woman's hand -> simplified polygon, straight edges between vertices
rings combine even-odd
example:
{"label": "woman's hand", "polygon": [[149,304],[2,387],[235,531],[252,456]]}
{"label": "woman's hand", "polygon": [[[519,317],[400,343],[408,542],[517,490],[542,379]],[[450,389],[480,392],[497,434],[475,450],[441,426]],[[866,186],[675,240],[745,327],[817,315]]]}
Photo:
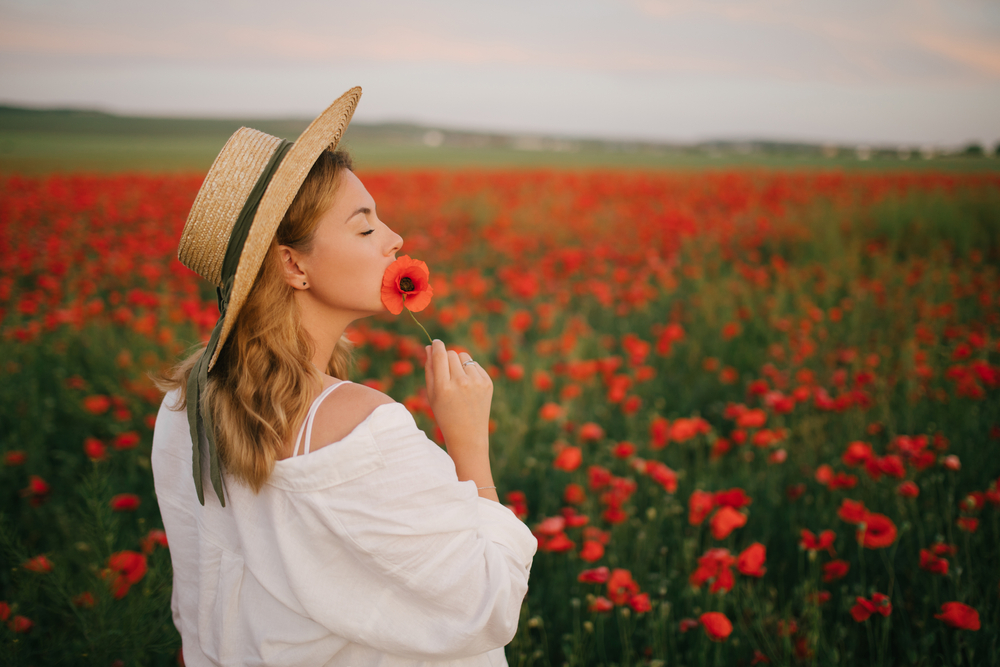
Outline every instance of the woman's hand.
{"label": "woman's hand", "polygon": [[[426,355],[425,371],[429,403],[444,438],[447,451],[455,463],[459,480],[474,480],[479,488],[493,486],[489,460],[489,418],[493,387],[492,381],[487,372],[477,363],[465,363],[471,361],[470,355],[447,350],[442,341],[434,339],[433,344],[425,347]],[[479,495],[497,500],[495,490],[481,489]]]}

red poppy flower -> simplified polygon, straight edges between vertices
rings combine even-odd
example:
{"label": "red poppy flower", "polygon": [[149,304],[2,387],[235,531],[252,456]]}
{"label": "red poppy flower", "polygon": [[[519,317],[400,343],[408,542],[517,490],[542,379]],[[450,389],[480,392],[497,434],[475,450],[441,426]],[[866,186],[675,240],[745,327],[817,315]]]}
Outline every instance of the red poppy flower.
{"label": "red poppy flower", "polygon": [[610,600],[602,596],[599,596],[593,600],[593,602],[589,605],[588,610],[592,612],[610,612],[614,607],[614,603]]}
{"label": "red poppy flower", "polygon": [[121,450],[133,449],[140,443],[140,435],[136,432],[133,431],[120,434],[113,442],[114,449]]}
{"label": "red poppy flower", "polygon": [[737,569],[743,574],[748,576],[761,577],[765,574],[766,570],[763,566],[766,560],[766,546],[756,541],[740,553],[737,559]]}
{"label": "red poppy flower", "polygon": [[559,404],[552,402],[546,402],[541,408],[539,412],[539,417],[546,421],[553,421],[559,418],[563,415],[563,409]]}
{"label": "red poppy flower", "polygon": [[745,525],[747,521],[746,515],[728,506],[724,506],[715,512],[709,521],[712,534],[716,540],[721,540],[728,536],[732,531]]}
{"label": "red poppy flower", "polygon": [[113,511],[135,511],[140,506],[140,499],[137,495],[125,493],[116,495],[111,499],[110,504]]}
{"label": "red poppy flower", "polygon": [[942,612],[933,616],[949,625],[956,628],[977,631],[981,628],[978,611],[973,608],[959,602],[947,602],[942,605]]}
{"label": "red poppy flower", "polygon": [[615,604],[620,605],[624,604],[630,596],[639,593],[639,587],[637,583],[633,581],[631,573],[629,570],[619,568],[612,571],[607,583],[608,596]]}
{"label": "red poppy flower", "polygon": [[833,560],[823,565],[823,582],[830,582],[838,580],[846,576],[850,568],[850,564],[846,561],[842,560]]}
{"label": "red poppy flower", "polygon": [[752,499],[747,495],[743,489],[739,487],[714,493],[713,498],[715,506],[727,506],[735,509],[739,509],[752,503]]}
{"label": "red poppy flower", "polygon": [[22,567],[27,570],[38,573],[47,573],[52,571],[53,567],[52,563],[47,558],[45,555],[38,555],[26,561],[22,564]]}
{"label": "red poppy flower", "polygon": [[558,533],[539,547],[543,549],[542,550],[555,553],[560,553],[569,551],[575,548],[575,543],[566,536],[565,533]]}
{"label": "red poppy flower", "polygon": [[11,613],[11,609],[9,604],[5,601],[0,601],[0,622],[7,621]]}
{"label": "red poppy flower", "polygon": [[897,534],[896,526],[890,518],[882,514],[869,512],[865,516],[864,521],[857,532],[857,538],[865,548],[874,549],[889,547],[895,541]]}
{"label": "red poppy flower", "polygon": [[698,490],[694,490],[689,499],[689,523],[692,525],[700,525],[715,507],[714,494]]}
{"label": "red poppy flower", "polygon": [[846,498],[842,500],[841,506],[838,510],[837,514],[843,520],[849,523],[856,524],[863,521],[867,511],[862,501],[856,501]]}
{"label": "red poppy flower", "polygon": [[434,293],[429,282],[429,270],[426,264],[419,260],[415,260],[405,255],[398,258],[386,270],[383,276],[381,292],[381,300],[391,314],[398,315],[403,311],[404,307],[412,312],[420,312],[428,306]]}
{"label": "red poppy flower", "polygon": [[20,450],[12,450],[4,453],[4,465],[11,467],[21,465],[25,463],[27,459],[27,456],[25,452]]}
{"label": "red poppy flower", "polygon": [[98,415],[107,412],[110,408],[112,403],[110,398],[108,396],[100,395],[92,395],[83,399],[83,408],[92,414]]}
{"label": "red poppy flower", "polygon": [[867,443],[859,441],[855,441],[850,443],[841,460],[847,465],[852,466],[863,465],[870,459],[874,458],[874,454],[871,445]]}
{"label": "red poppy flower", "polygon": [[635,453],[635,445],[626,441],[618,443],[612,447],[612,455],[617,458],[622,459],[627,459]]}
{"label": "red poppy flower", "polygon": [[679,630],[681,633],[685,633],[690,630],[694,629],[700,625],[699,621],[691,618],[685,618],[680,620],[679,625]]}
{"label": "red poppy flower", "polygon": [[96,602],[92,593],[87,591],[74,597],[72,601],[73,605],[79,607],[91,608],[95,606]]}
{"label": "red poppy flower", "polygon": [[85,453],[88,458],[95,462],[103,460],[106,456],[106,446],[98,438],[89,437],[85,439],[83,448]]}
{"label": "red poppy flower", "polygon": [[699,619],[705,630],[707,636],[713,641],[723,641],[732,633],[733,625],[726,616],[719,612],[706,612],[701,615]]}
{"label": "red poppy flower", "polygon": [[939,557],[929,550],[925,549],[920,549],[920,568],[935,574],[947,575],[949,567],[948,560]]}
{"label": "red poppy flower", "polygon": [[978,518],[961,516],[956,521],[956,525],[962,530],[966,532],[972,533],[976,531],[978,527],[979,522]]}
{"label": "red poppy flower", "polygon": [[628,599],[628,604],[635,612],[640,614],[651,611],[651,606],[648,593],[635,594]]}
{"label": "red poppy flower", "polygon": [[803,549],[814,551],[825,549],[829,552],[831,556],[835,555],[833,544],[837,535],[831,530],[823,530],[817,538],[810,530],[802,529],[800,535],[801,536],[800,545]]}
{"label": "red poppy flower", "polygon": [[667,493],[675,493],[677,489],[677,473],[661,462],[657,461],[648,461],[645,467],[645,471],[648,476],[662,486]]}
{"label": "red poppy flower", "polygon": [[555,468],[568,472],[576,470],[582,462],[582,453],[580,447],[569,446],[565,446],[558,454],[553,464]]}
{"label": "red poppy flower", "polygon": [[896,488],[900,496],[907,498],[915,498],[919,496],[919,487],[912,481],[905,481]]}
{"label": "red poppy flower", "polygon": [[125,550],[112,554],[108,560],[108,570],[114,575],[111,582],[112,594],[117,599],[124,597],[131,586],[139,582],[147,572],[147,563],[146,556],[137,552]]}
{"label": "red poppy flower", "polygon": [[139,540],[143,553],[149,554],[153,552],[157,545],[168,549],[168,543],[166,534],[163,530],[157,529],[151,529],[147,535]]}
{"label": "red poppy flower", "polygon": [[564,488],[563,499],[567,504],[576,505],[582,504],[586,499],[586,495],[582,486],[575,483],[570,483]]}
{"label": "red poppy flower", "polygon": [[578,576],[578,581],[582,583],[586,583],[603,584],[607,582],[610,575],[609,567],[604,566],[593,569],[583,570]]}
{"label": "red poppy flower", "polygon": [[580,427],[579,436],[582,441],[598,440],[604,437],[604,429],[599,425],[592,422],[587,422]]}
{"label": "red poppy flower", "polygon": [[8,626],[12,632],[19,633],[26,633],[31,630],[34,624],[31,620],[24,616],[20,615],[17,615],[8,622]]}
{"label": "red poppy flower", "polygon": [[585,541],[580,553],[580,558],[585,561],[590,562],[596,561],[603,557],[605,550],[604,546],[600,542],[588,540],[589,541]]}

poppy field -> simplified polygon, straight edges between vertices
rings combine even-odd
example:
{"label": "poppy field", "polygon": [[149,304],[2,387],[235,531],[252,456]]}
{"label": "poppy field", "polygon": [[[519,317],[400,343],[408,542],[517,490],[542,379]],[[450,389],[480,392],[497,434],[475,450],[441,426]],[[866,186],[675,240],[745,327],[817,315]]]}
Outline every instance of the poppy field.
{"label": "poppy field", "polygon": [[[1000,665],[1000,177],[990,173],[729,171],[384,171],[359,174],[379,205],[379,217],[405,238],[402,253],[427,262],[435,297],[417,317],[431,335],[471,353],[495,378],[491,446],[499,494],[540,540],[517,635],[506,650],[510,665]],[[204,342],[218,318],[214,289],[176,261],[177,241],[202,176],[82,175],[0,176],[0,653],[0,664],[179,664],[181,642],[171,622],[169,546],[157,510],[150,468],[152,432],[161,397],[149,378]],[[370,383],[406,405],[429,436],[440,441],[423,389],[423,333],[407,315],[386,315],[355,324],[355,381]]]}

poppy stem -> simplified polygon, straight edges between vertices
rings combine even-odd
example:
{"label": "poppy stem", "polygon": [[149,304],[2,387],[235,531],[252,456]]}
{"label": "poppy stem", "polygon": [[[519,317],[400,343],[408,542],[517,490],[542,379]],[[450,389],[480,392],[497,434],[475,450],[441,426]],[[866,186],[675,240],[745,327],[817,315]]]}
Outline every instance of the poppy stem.
{"label": "poppy stem", "polygon": [[[406,308],[407,311],[410,315],[413,320],[423,331],[427,337],[430,344],[434,343],[429,334],[420,322],[416,318],[413,313],[413,312]],[[405,300],[406,296],[404,293],[403,297],[404,305],[403,303],[405,309]]]}

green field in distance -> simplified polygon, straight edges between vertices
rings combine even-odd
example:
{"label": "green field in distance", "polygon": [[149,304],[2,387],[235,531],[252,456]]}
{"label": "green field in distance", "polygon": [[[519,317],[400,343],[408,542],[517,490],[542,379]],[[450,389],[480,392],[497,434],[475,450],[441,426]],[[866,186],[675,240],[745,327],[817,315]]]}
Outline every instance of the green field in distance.
{"label": "green field in distance", "polygon": [[[773,142],[708,142],[692,145],[507,135],[433,128],[407,124],[366,124],[355,122],[349,128],[341,145],[352,153],[358,170],[438,168],[533,168],[702,169],[744,167],[776,168],[875,169],[994,171],[1000,169],[1000,159],[986,155],[936,155],[927,160],[916,148],[865,148]],[[205,172],[230,135],[242,125],[292,140],[309,124],[307,119],[207,119],[128,117],[93,111],[71,110],[42,110],[0,106],[0,172],[29,174],[84,171]]]}

